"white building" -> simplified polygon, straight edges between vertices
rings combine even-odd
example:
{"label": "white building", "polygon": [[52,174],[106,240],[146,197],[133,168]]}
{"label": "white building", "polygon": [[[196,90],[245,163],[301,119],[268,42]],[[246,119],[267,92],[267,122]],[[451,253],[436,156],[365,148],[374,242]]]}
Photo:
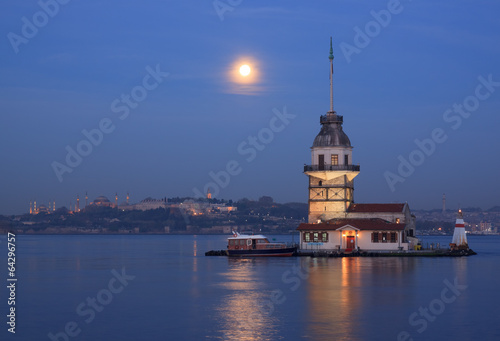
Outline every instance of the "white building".
{"label": "white building", "polygon": [[124,210],[142,210],[142,211],[158,209],[159,208],[168,208],[169,206],[166,200],[167,199],[154,199],[150,197],[149,197],[145,199],[139,202],[140,203],[132,204],[124,203],[119,206],[119,209]]}

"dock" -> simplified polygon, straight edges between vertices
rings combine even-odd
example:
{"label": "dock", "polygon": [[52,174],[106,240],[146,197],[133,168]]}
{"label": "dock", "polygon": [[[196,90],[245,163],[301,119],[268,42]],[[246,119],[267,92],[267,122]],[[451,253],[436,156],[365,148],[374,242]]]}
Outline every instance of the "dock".
{"label": "dock", "polygon": [[[293,257],[304,257],[323,258],[330,257],[334,258],[351,257],[464,257],[478,254],[470,249],[462,250],[438,249],[436,250],[406,251],[356,251],[352,252],[332,251],[326,251],[320,250],[316,251],[306,250],[297,250],[293,255]],[[205,256],[227,256],[226,250],[212,250],[205,253]]]}

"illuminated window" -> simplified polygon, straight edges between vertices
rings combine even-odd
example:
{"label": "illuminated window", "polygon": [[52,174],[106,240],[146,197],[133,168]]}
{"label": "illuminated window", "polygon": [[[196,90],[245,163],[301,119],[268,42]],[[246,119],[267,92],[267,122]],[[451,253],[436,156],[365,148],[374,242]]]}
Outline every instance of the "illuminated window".
{"label": "illuminated window", "polygon": [[328,233],[324,232],[322,234],[322,240],[323,242],[327,242],[328,240]]}
{"label": "illuminated window", "polygon": [[332,154],[331,157],[331,165],[338,165],[338,155],[336,154]]}
{"label": "illuminated window", "polygon": [[313,236],[313,240],[314,242],[318,242],[318,233],[316,232],[314,232]]}
{"label": "illuminated window", "polygon": [[400,222],[400,218],[396,218],[396,223],[399,224]]}
{"label": "illuminated window", "polygon": [[310,234],[306,232],[305,234],[304,232],[304,237],[306,238],[304,238],[306,242],[310,242]]}
{"label": "illuminated window", "polygon": [[382,234],[382,242],[387,242],[387,234],[388,233],[384,232]]}

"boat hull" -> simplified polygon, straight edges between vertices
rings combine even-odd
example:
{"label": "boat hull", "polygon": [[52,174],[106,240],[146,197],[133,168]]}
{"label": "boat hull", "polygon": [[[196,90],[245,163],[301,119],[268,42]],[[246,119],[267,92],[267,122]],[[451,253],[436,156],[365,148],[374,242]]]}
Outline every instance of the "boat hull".
{"label": "boat hull", "polygon": [[227,250],[227,254],[231,257],[289,257],[293,255],[296,251],[296,247],[289,247],[291,248],[271,249],[264,249],[242,250]]}

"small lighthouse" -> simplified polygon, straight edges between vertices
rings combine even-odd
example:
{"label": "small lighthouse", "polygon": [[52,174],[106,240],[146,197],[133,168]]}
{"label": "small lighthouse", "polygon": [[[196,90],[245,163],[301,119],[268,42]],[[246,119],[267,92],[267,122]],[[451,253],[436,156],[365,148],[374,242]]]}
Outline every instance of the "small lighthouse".
{"label": "small lighthouse", "polygon": [[469,249],[467,241],[466,233],[465,232],[465,228],[462,211],[459,209],[457,216],[454,232],[452,242],[449,247],[453,250],[465,250]]}

